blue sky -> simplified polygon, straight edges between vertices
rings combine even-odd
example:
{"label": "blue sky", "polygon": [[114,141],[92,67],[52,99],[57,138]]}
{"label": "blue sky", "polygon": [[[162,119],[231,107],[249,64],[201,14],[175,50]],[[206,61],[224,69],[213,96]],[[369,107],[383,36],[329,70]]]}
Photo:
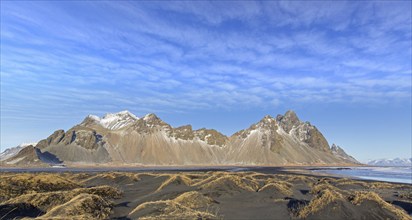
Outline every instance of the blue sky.
{"label": "blue sky", "polygon": [[267,114],[275,116],[289,109],[295,110],[302,120],[309,121],[321,130],[330,143],[336,143],[361,160],[388,157],[411,157],[411,1],[292,1],[288,2],[278,1],[179,2],[75,1],[1,1],[1,150],[23,142],[36,141],[46,137],[58,128],[67,129],[81,121],[88,114],[101,115],[126,109],[140,116],[153,112],[172,125],[177,126],[191,123],[194,128],[210,127],[229,135],[254,123]]}

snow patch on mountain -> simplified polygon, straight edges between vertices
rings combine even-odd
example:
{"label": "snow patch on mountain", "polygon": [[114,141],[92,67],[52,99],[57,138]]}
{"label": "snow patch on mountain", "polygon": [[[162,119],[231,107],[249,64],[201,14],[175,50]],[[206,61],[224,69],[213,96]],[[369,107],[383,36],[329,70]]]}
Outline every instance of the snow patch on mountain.
{"label": "snow patch on mountain", "polygon": [[366,163],[369,165],[376,166],[412,166],[412,158],[395,158],[393,159],[382,159],[372,160]]}
{"label": "snow patch on mountain", "polygon": [[110,113],[106,114],[103,118],[101,118],[95,115],[91,115],[87,116],[91,119],[92,119],[104,127],[111,130],[117,130],[122,128],[138,120],[139,118],[133,114],[126,110],[116,113]]}

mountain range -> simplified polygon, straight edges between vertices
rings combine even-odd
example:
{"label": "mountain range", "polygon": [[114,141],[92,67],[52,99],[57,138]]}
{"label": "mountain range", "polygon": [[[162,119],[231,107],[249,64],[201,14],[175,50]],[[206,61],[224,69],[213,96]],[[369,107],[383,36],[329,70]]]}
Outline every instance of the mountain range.
{"label": "mountain range", "polygon": [[377,166],[412,166],[412,158],[402,158],[404,159],[399,158],[395,158],[393,159],[384,159],[372,160],[367,163],[368,165]]}
{"label": "mountain range", "polygon": [[358,164],[359,162],[348,154],[341,148],[335,145],[330,146],[327,140],[317,128],[308,122],[301,122],[295,112],[289,110],[285,114],[274,117],[267,115],[258,122],[245,129],[241,130],[230,136],[224,135],[216,130],[203,128],[194,131],[191,124],[174,128],[154,114],[148,114],[140,118],[127,111],[123,111],[112,114],[106,114],[103,118],[93,115],[89,115],[79,124],[66,131],[58,130],[36,144],[17,149],[8,149],[7,157],[0,156],[0,162],[4,165],[20,165],[50,163],[48,164],[60,163],[103,164],[181,165],[311,165],[334,164]]}

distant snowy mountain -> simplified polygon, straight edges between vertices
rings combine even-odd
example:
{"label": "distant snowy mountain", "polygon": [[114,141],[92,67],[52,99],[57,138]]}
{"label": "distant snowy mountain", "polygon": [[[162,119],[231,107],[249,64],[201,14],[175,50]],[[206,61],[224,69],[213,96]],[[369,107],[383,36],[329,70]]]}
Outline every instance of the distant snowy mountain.
{"label": "distant snowy mountain", "polygon": [[31,145],[35,146],[38,143],[23,143],[15,147],[9,148],[4,151],[0,153],[0,161],[3,161],[16,155],[17,154],[24,148]]}
{"label": "distant snowy mountain", "polygon": [[394,159],[381,159],[369,161],[367,164],[369,165],[378,166],[412,166],[412,158],[406,158],[402,159],[400,158],[396,158]]}

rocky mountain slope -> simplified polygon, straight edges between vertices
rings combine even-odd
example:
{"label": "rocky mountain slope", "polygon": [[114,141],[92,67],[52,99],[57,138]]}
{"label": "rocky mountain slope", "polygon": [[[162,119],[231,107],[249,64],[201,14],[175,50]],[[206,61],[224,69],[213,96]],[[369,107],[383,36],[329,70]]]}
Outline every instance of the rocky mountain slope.
{"label": "rocky mountain slope", "polygon": [[350,161],[354,163],[359,163],[355,158],[349,155],[340,147],[334,144],[332,144],[331,149],[332,153],[337,157],[341,158],[345,160]]}
{"label": "rocky mountain slope", "polygon": [[22,149],[30,145],[34,145],[34,146],[38,143],[23,143],[19,145],[18,146],[9,148],[4,151],[1,153],[0,154],[0,161],[3,161],[8,159],[14,156],[19,153]]}
{"label": "rocky mountain slope", "polygon": [[[91,115],[87,116],[81,123],[66,131],[58,130],[35,146],[41,153],[47,153],[65,162],[82,163],[111,163],[122,164],[127,163],[151,165],[223,165],[227,164],[236,165],[295,165],[324,164],[348,164],[358,163],[354,158],[346,154],[341,148],[334,146],[330,148],[326,139],[316,127],[307,122],[302,122],[293,111],[288,111],[283,115],[279,115],[275,118],[268,115],[255,124],[228,137],[215,130],[202,128],[195,130],[189,125],[174,128],[153,114],[149,114],[140,119],[129,112],[123,111],[115,114],[107,114],[102,118]],[[6,163],[10,164],[18,159],[17,155],[7,159]],[[20,159],[18,163],[24,163],[25,159]]]}

